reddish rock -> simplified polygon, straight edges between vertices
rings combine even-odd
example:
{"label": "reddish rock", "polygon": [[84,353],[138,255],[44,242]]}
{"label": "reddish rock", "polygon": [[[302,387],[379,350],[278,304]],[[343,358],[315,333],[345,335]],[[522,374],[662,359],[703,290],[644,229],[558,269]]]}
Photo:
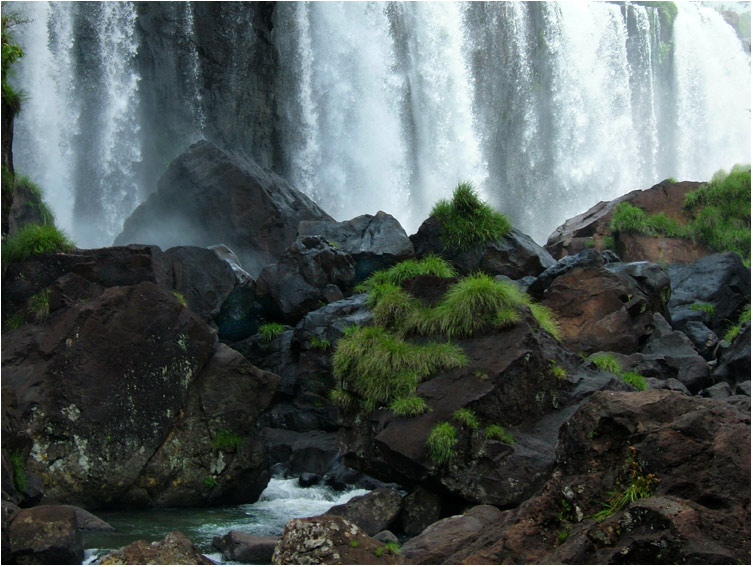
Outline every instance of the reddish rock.
{"label": "reddish rock", "polygon": [[[38,506],[33,508],[23,509],[17,512],[11,522],[9,530],[9,541],[11,557],[10,563],[27,564],[80,564],[83,559],[83,546],[74,508],[65,506]],[[3,563],[7,562],[4,556]]]}
{"label": "reddish rock", "polygon": [[[649,215],[662,212],[668,217],[683,223],[689,222],[690,218],[683,206],[686,194],[699,188],[703,184],[689,181],[674,183],[665,180],[649,189],[633,191],[609,202],[600,202],[584,213],[568,220],[549,236],[545,248],[554,258],[559,259],[567,255],[573,255],[591,246],[603,249],[603,237],[611,235],[610,224],[615,207],[622,202],[627,202],[642,209]],[[624,261],[679,262],[688,263],[711,252],[705,247],[686,240],[647,237],[631,234],[620,234],[616,242],[617,252]]]}
{"label": "reddish rock", "polygon": [[221,551],[225,559],[231,561],[248,564],[258,564],[265,565],[271,563],[274,550],[279,538],[268,536],[256,536],[236,530],[232,530],[224,536],[215,536],[213,539],[213,547]]}
{"label": "reddish rock", "polygon": [[214,564],[210,559],[201,554],[193,543],[180,532],[175,531],[169,533],[162,541],[149,543],[143,540],[139,540],[101,558],[98,563],[102,565],[210,565]]}

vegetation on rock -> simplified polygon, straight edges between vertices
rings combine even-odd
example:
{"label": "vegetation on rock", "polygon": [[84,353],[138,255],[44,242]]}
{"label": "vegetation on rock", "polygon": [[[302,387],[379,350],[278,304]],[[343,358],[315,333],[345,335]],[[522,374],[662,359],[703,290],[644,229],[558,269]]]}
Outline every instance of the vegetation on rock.
{"label": "vegetation on rock", "polygon": [[513,435],[507,431],[501,426],[497,424],[493,424],[486,427],[485,431],[485,435],[487,439],[495,439],[511,445],[515,443]]}
{"label": "vegetation on rock", "polygon": [[717,172],[709,183],[686,195],[684,205],[691,217],[689,224],[683,224],[676,220],[668,217],[662,212],[649,216],[640,208],[625,202],[619,203],[613,213],[610,228],[613,232],[633,232],[648,236],[664,236],[690,239],[703,244],[716,251],[736,251],[746,263],[750,263],[750,207],[751,203],[750,182],[750,166],[736,165],[729,174],[724,171]]}
{"label": "vegetation on rock", "polygon": [[444,278],[452,277],[456,275],[456,271],[447,261],[440,257],[433,254],[429,254],[420,259],[410,259],[402,261],[387,269],[381,270],[374,273],[367,279],[356,287],[356,291],[370,291],[384,284],[391,284],[394,286],[398,286],[407,279],[421,275],[431,275]]}
{"label": "vegetation on rock", "polygon": [[187,301],[185,297],[180,291],[176,290],[171,290],[171,292],[176,299],[181,303],[181,305],[185,306],[187,305]]}
{"label": "vegetation on rock", "polygon": [[511,225],[508,219],[489,205],[480,200],[473,186],[469,183],[460,183],[455,189],[451,200],[441,200],[437,202],[432,210],[431,215],[437,219],[443,228],[442,239],[446,246],[462,250],[466,250],[490,241],[494,241],[500,238],[510,231]]}
{"label": "vegetation on rock", "polygon": [[217,450],[224,451],[236,450],[243,444],[243,437],[240,435],[231,431],[225,430],[219,430],[214,436],[211,443],[213,448]]}
{"label": "vegetation on rock", "polygon": [[4,268],[10,263],[24,261],[35,255],[40,254],[64,252],[70,252],[75,247],[66,234],[52,225],[28,225],[22,228],[19,233],[4,242],[2,248],[2,260]]}
{"label": "vegetation on rock", "polygon": [[479,428],[480,422],[476,414],[471,410],[467,408],[460,408],[453,413],[453,419],[454,419],[470,429],[474,430]]}
{"label": "vegetation on rock", "polygon": [[751,307],[749,303],[741,313],[736,324],[732,325],[725,334],[724,339],[726,341],[731,342],[737,337],[740,332],[743,325],[747,322],[751,322]]}
{"label": "vegetation on rock", "polygon": [[431,459],[437,464],[442,464],[451,458],[455,453],[455,446],[457,442],[457,434],[454,426],[448,422],[440,422],[433,427],[427,439],[426,444]]}
{"label": "vegetation on rock", "polygon": [[390,410],[398,415],[410,417],[420,415],[424,413],[429,409],[424,399],[418,396],[413,395],[394,399],[389,407]]}
{"label": "vegetation on rock", "polygon": [[3,110],[9,110],[14,116],[20,111],[22,100],[22,93],[16,90],[8,83],[8,79],[12,65],[24,55],[23,50],[15,40],[12,33],[12,28],[16,25],[25,21],[16,14],[3,14],[1,20],[1,41],[2,45],[1,64],[2,78],[1,85]]}
{"label": "vegetation on rock", "polygon": [[261,336],[263,342],[267,344],[267,345],[271,343],[274,338],[284,331],[284,325],[280,323],[270,322],[272,323],[265,323],[259,326],[258,332]]}
{"label": "vegetation on rock", "polygon": [[635,387],[638,391],[642,391],[646,390],[648,386],[644,377],[638,373],[629,371],[625,372],[620,364],[613,355],[606,353],[595,353],[588,358],[599,368],[616,375],[625,382]]}
{"label": "vegetation on rock", "polygon": [[654,474],[645,474],[641,465],[637,457],[635,448],[630,446],[626,463],[629,470],[626,485],[623,489],[616,489],[610,492],[610,497],[601,511],[594,515],[594,519],[601,521],[611,516],[629,504],[641,498],[647,498],[653,495],[655,487],[659,480]]}

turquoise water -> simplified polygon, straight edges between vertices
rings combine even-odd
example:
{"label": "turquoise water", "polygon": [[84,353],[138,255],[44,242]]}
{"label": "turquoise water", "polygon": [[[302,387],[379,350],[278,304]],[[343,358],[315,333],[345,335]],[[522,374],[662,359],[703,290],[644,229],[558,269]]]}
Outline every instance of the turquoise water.
{"label": "turquoise water", "polygon": [[324,513],[332,506],[346,502],[355,496],[365,494],[367,490],[359,489],[337,492],[326,486],[299,487],[297,479],[273,478],[256,503],[243,505],[208,508],[191,508],[103,512],[97,515],[115,528],[116,532],[84,533],[84,544],[87,549],[87,562],[92,561],[95,557],[141,539],[151,542],[161,540],[171,531],[180,531],[192,541],[206,555],[216,561],[222,561],[221,557],[212,546],[212,539],[216,536],[221,536],[234,529],[260,536],[280,535],[286,523],[292,518],[312,516]]}

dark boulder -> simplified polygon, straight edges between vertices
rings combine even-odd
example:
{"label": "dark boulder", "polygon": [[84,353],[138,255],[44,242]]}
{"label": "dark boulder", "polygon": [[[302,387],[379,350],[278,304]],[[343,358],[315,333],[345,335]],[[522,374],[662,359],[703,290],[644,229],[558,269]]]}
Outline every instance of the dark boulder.
{"label": "dark boulder", "polygon": [[214,536],[212,543],[213,547],[221,552],[225,560],[248,564],[255,564],[266,565],[271,564],[272,556],[279,537],[263,536],[256,536],[236,530],[232,530],[223,536]]}
{"label": "dark boulder", "polygon": [[210,565],[214,564],[211,560],[200,553],[196,547],[189,539],[179,532],[174,531],[167,534],[162,541],[149,543],[144,540],[136,541],[99,559],[98,564],[105,565]]}
{"label": "dark boulder", "polygon": [[415,536],[419,534],[431,524],[439,520],[441,516],[442,502],[440,496],[420,486],[405,497],[403,507],[399,519],[400,530],[407,536]]}
{"label": "dark boulder", "polygon": [[271,564],[280,565],[303,564],[372,565],[407,563],[403,557],[387,549],[383,543],[367,535],[357,526],[343,517],[331,515],[323,515],[314,517],[293,519],[286,524],[282,537],[276,546]]}
{"label": "dark boulder", "polygon": [[156,191],[125,220],[123,232],[114,240],[116,244],[143,242],[159,245],[163,248],[190,245],[204,247],[223,242],[237,253],[245,270],[255,277],[263,266],[277,261],[287,247],[295,240],[299,222],[305,220],[332,220],[322,209],[276,174],[259,166],[250,159],[224,151],[209,142],[203,141],[194,144],[173,162],[159,181]]}
{"label": "dark boulder", "polygon": [[333,246],[351,255],[355,263],[355,271],[354,282],[362,281],[375,271],[389,267],[394,264],[414,256],[413,245],[400,224],[392,215],[380,211],[375,215],[362,215],[345,222],[325,221],[302,221],[298,226],[298,236],[322,236]]}
{"label": "dark boulder", "polygon": [[295,324],[307,313],[319,307],[325,301],[325,288],[333,284],[343,289],[354,279],[354,263],[350,255],[330,245],[323,237],[308,236],[299,238],[286,250],[280,262],[264,267],[257,280],[256,296],[263,297],[268,296],[274,306],[274,312],[265,315],[268,320],[280,320],[290,324]]}
{"label": "dark boulder", "polygon": [[298,432],[279,429],[263,428],[262,433],[269,459],[270,464],[280,464],[285,475],[294,476],[306,473],[312,473],[323,475],[331,469],[338,456],[336,434],[319,431]]}
{"label": "dark boulder", "polygon": [[446,246],[442,239],[443,230],[440,223],[433,217],[429,217],[419,228],[418,232],[410,237],[418,257],[431,253],[444,257],[462,274],[468,274],[481,270],[492,275],[504,275],[514,279],[538,274],[556,263],[549,253],[533,241],[529,236],[514,228],[499,239],[467,250],[461,250]]}
{"label": "dark boulder", "polygon": [[400,513],[402,504],[402,497],[396,491],[386,488],[380,488],[361,496],[356,496],[346,503],[332,507],[325,513],[343,517],[357,525],[369,535],[372,536],[391,527]]}
{"label": "dark boulder", "polygon": [[720,355],[718,364],[713,374],[715,380],[723,380],[730,384],[733,389],[736,385],[750,380],[751,374],[751,324],[748,322],[743,325],[739,333],[728,347],[723,348]]}
{"label": "dark boulder", "polygon": [[537,277],[528,285],[527,292],[532,295],[535,299],[542,299],[553,281],[557,278],[578,267],[600,267],[604,265],[605,259],[602,254],[593,249],[585,249],[576,255],[566,256],[561,259],[537,275]]}
{"label": "dark boulder", "polygon": [[83,546],[75,512],[71,507],[61,506],[39,506],[20,510],[14,516],[9,528],[10,563],[23,564],[81,564],[83,557]]}
{"label": "dark boulder", "polygon": [[[670,311],[673,327],[686,333],[691,339],[698,334],[687,330],[688,326],[691,322],[701,322],[718,336],[723,336],[730,321],[736,321],[739,313],[750,301],[751,280],[750,269],[745,267],[737,253],[727,252],[703,257],[688,265],[673,264],[666,269],[670,278],[672,295],[668,305]],[[709,305],[713,307],[713,316],[698,306]],[[701,335],[699,348],[703,349],[706,338]]]}
{"label": "dark boulder", "polygon": [[182,246],[169,249],[164,252],[171,262],[171,275],[170,288],[180,293],[186,301],[187,306],[205,320],[210,321],[220,313],[220,307],[235,287],[237,278],[230,264],[218,256],[213,250],[191,246]]}
{"label": "dark boulder", "polygon": [[223,244],[218,244],[207,247],[211,250],[222,260],[226,262],[232,269],[236,277],[236,284],[241,285],[253,280],[253,279],[241,266],[240,261],[235,253],[228,247]]}

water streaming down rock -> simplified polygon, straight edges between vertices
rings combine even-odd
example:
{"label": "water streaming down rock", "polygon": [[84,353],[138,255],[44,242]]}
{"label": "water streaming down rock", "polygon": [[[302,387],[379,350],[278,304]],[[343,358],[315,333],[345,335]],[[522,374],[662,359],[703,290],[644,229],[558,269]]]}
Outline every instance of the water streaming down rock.
{"label": "water streaming down rock", "polygon": [[43,185],[62,225],[84,246],[109,244],[125,217],[154,187],[166,164],[191,142],[202,136],[278,170],[339,220],[386,209],[413,232],[439,198],[448,196],[457,181],[472,180],[492,203],[539,242],[558,224],[595,203],[637,188],[645,188],[666,177],[707,180],[715,170],[750,160],[750,58],[732,29],[712,8],[680,3],[673,30],[658,9],[628,3],[472,3],[145,3],[141,4],[17,3],[34,21],[19,28],[18,36],[26,50],[16,78],[29,97],[18,121],[15,148],[17,167]]}

